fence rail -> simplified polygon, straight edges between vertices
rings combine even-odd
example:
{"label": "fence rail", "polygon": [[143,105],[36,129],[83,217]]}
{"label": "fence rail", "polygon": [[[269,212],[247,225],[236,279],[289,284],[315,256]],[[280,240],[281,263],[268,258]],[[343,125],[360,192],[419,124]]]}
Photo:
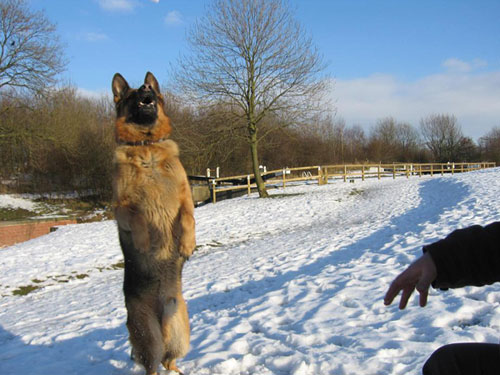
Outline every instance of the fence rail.
{"label": "fence rail", "polygon": [[[285,168],[277,170],[268,171],[262,174],[266,184],[285,188],[288,183],[300,181],[312,181],[316,180],[320,185],[326,184],[332,179],[337,179],[345,181],[361,178],[363,181],[367,178],[375,178],[390,177],[395,178],[399,176],[404,176],[408,178],[411,176],[418,176],[451,173],[451,174],[468,172],[483,169],[496,167],[496,163],[492,162],[480,162],[476,163],[404,163],[382,164],[351,164],[316,166],[312,166],[292,168]],[[245,191],[249,195],[256,186],[254,179],[254,174],[244,175],[211,179],[210,187],[213,203],[217,201],[217,193],[236,191]]]}

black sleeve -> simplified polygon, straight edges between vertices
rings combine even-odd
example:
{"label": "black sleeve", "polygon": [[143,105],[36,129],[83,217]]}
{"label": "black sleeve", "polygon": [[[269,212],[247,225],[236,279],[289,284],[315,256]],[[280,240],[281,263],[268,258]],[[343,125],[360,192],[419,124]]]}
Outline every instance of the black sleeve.
{"label": "black sleeve", "polygon": [[438,276],[432,285],[436,288],[456,288],[466,286],[481,286],[500,281],[500,222],[496,222],[483,227],[478,225],[454,231],[444,239],[438,241],[432,244],[425,246],[423,250],[430,254],[436,265]]}

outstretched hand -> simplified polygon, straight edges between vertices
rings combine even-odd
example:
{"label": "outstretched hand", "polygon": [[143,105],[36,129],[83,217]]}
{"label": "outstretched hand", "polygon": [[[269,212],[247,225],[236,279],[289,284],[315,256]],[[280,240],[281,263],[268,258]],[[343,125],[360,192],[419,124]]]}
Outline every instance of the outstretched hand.
{"label": "outstretched hand", "polygon": [[426,253],[414,262],[393,281],[386,294],[384,300],[384,305],[390,305],[401,290],[402,294],[399,305],[399,309],[404,309],[407,305],[409,299],[415,289],[419,292],[420,296],[419,300],[421,308],[425,306],[427,302],[428,292],[430,286],[437,276],[437,272],[435,264],[430,254]]}

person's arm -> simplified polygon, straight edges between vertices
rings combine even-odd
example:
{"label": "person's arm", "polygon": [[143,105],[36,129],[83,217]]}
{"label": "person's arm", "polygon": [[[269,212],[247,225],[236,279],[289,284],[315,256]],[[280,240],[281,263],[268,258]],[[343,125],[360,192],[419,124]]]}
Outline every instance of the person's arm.
{"label": "person's arm", "polygon": [[424,246],[424,254],[399,275],[392,283],[384,298],[384,304],[390,305],[399,292],[403,291],[399,306],[400,310],[405,308],[409,298],[416,288],[420,295],[420,306],[425,306],[427,302],[428,290],[431,284],[436,288],[456,288],[468,285],[480,286],[500,281],[500,221],[484,227],[475,226],[455,231],[445,238],[430,245]]}
{"label": "person's arm", "polygon": [[478,225],[454,231],[444,239],[423,247],[424,253],[430,254],[436,266],[437,272],[437,276],[432,285],[436,288],[457,288],[465,286],[481,286],[500,281],[500,222],[496,222],[483,227]]}

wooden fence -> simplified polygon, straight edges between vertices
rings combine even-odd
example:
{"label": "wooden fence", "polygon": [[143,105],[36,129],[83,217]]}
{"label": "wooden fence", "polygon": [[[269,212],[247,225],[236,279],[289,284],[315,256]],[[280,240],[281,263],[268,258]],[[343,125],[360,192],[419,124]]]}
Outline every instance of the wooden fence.
{"label": "wooden fence", "polygon": [[[496,166],[495,162],[482,162],[478,163],[404,163],[382,164],[352,164],[317,166],[313,166],[293,168],[285,168],[278,170],[268,171],[262,174],[266,184],[272,186],[285,188],[288,183],[300,181],[317,181],[318,185],[327,184],[329,180],[336,179],[345,181],[356,179],[375,178],[390,177],[395,178],[399,176],[418,176],[451,173],[461,173],[488,168],[492,168]],[[224,192],[241,191],[246,192],[249,196],[252,190],[256,187],[253,174],[210,179],[211,185],[212,202],[217,202],[217,195]]]}

